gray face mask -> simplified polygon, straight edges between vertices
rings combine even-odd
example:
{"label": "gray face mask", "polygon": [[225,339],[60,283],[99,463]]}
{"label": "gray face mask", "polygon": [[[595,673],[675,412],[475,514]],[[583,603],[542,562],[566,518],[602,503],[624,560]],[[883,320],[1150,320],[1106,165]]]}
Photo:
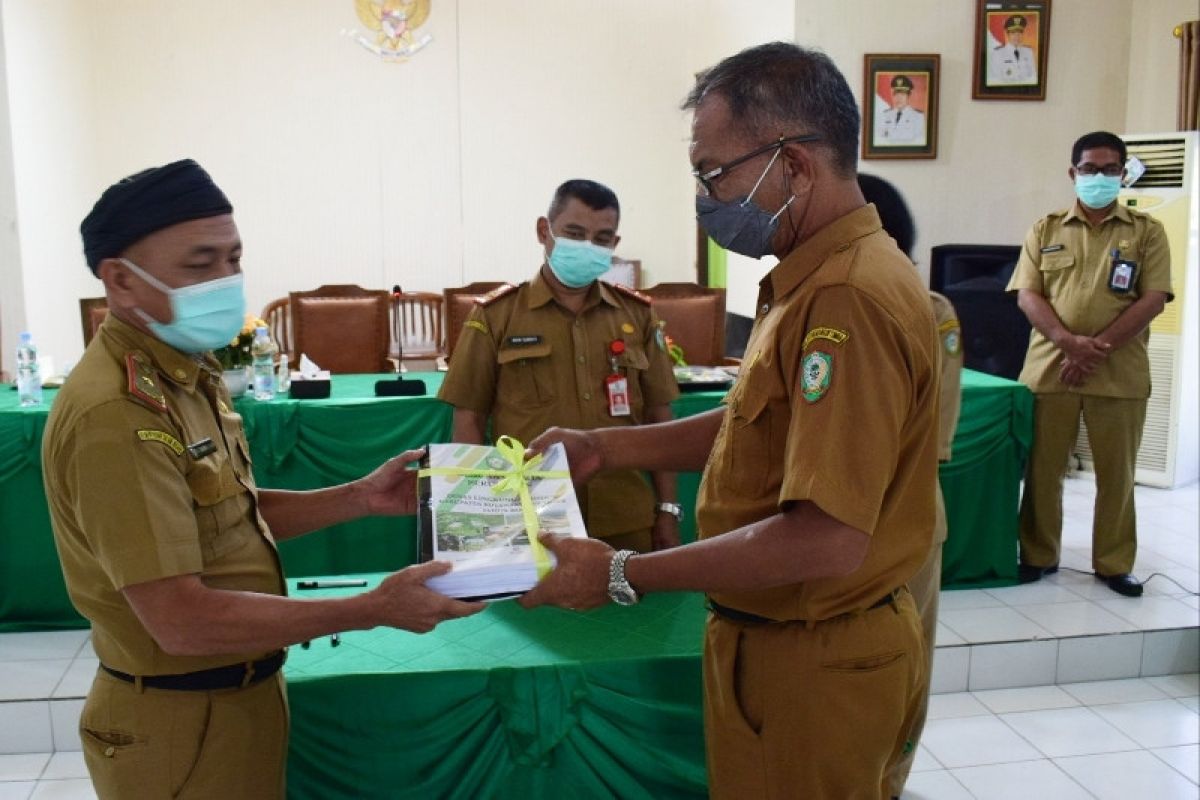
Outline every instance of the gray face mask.
{"label": "gray face mask", "polygon": [[771,242],[778,225],[780,216],[796,198],[793,194],[773,216],[750,201],[779,155],[777,150],[748,196],[740,199],[726,202],[717,200],[710,196],[696,195],[697,220],[708,235],[722,247],[733,252],[757,259],[773,253]]}

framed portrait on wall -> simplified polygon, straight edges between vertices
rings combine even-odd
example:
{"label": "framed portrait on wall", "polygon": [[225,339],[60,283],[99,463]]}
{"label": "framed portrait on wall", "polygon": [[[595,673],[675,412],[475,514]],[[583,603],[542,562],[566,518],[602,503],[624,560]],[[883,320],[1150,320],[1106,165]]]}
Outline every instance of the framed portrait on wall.
{"label": "framed portrait on wall", "polygon": [[869,159],[937,158],[938,97],[940,54],[866,54],[864,59],[862,158]]}
{"label": "framed portrait on wall", "polygon": [[974,56],[973,99],[1025,100],[1045,100],[1046,72],[1051,0],[976,0],[976,22]]}

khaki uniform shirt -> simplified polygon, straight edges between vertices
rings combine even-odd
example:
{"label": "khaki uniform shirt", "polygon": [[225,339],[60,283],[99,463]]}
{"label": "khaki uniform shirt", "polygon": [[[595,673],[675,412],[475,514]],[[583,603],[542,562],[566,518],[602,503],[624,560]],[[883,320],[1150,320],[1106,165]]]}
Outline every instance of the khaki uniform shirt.
{"label": "khaki uniform shirt", "polygon": [[[526,444],[552,426],[587,429],[643,424],[645,409],[669,404],[679,393],[658,321],[646,298],[599,281],[594,284],[578,317],[558,305],[540,273],[531,281],[477,304],[466,322],[438,397],[452,405],[490,417],[492,436],[511,435]],[[655,495],[640,472],[625,470],[600,473],[578,495],[590,534],[598,538],[647,529],[653,526]],[[610,415],[605,380],[612,372],[608,348],[615,339],[624,341],[626,350],[617,360],[618,369],[628,380],[630,415]]]}
{"label": "khaki uniform shirt", "polygon": [[961,373],[964,361],[960,323],[956,311],[950,301],[942,295],[931,291],[929,296],[941,346],[938,359],[940,376],[938,411],[938,459],[943,462],[951,460],[953,442],[961,409]]}
{"label": "khaki uniform shirt", "polygon": [[[1018,263],[1007,290],[1031,289],[1044,297],[1067,329],[1077,335],[1096,336],[1148,290],[1163,291],[1171,298],[1170,253],[1162,223],[1143,213],[1118,205],[1095,229],[1089,225],[1077,202],[1070,209],[1052,213],[1036,223],[1026,237]],[[1036,393],[1075,392],[1088,395],[1135,399],[1147,399],[1151,389],[1147,348],[1149,328],[1109,354],[1094,373],[1079,387],[1069,387],[1057,377],[1064,358],[1061,352],[1035,328],[1032,333],[1020,380]],[[1110,286],[1115,250],[1119,259],[1136,264],[1128,292],[1116,292]]]}
{"label": "khaki uniform shirt", "polygon": [[167,655],[147,632],[120,591],[128,586],[179,575],[199,574],[208,587],[282,595],[286,591],[274,542],[258,510],[248,444],[214,361],[193,358],[109,315],[54,401],[43,440],[44,480],[54,534],[70,598],[81,614],[91,622],[94,649],[104,665],[135,675],[180,674],[263,657],[261,652],[202,657]]}
{"label": "khaki uniform shirt", "polygon": [[720,604],[779,620],[820,620],[867,607],[907,581],[927,559],[934,527],[937,462],[938,344],[927,294],[910,262],[883,230],[874,206],[864,206],[830,224],[785,258],[761,282],[757,316],[738,379],[724,401],[727,409],[700,485],[697,514],[700,538],[709,538],[774,515],[792,503],[808,500],[836,519],[871,536],[865,562],[851,575],[761,590],[713,594]]}

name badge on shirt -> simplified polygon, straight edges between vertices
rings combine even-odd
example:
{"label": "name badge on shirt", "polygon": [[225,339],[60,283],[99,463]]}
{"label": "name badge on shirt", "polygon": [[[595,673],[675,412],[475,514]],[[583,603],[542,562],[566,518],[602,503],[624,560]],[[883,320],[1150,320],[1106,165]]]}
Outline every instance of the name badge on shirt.
{"label": "name badge on shirt", "polygon": [[216,447],[211,438],[206,437],[194,443],[187,445],[187,451],[192,458],[199,460],[215,452]]}
{"label": "name badge on shirt", "polygon": [[506,338],[507,344],[511,346],[528,346],[541,343],[542,339],[541,335],[517,335]]}
{"label": "name badge on shirt", "polygon": [[628,381],[625,376],[617,374],[610,374],[606,379],[605,385],[610,415],[617,417],[631,415],[631,410],[629,400]]}
{"label": "name badge on shirt", "polygon": [[1044,254],[1056,252],[1060,251],[1065,249],[1065,244],[1057,244],[1048,246],[1040,248],[1040,253]]}
{"label": "name badge on shirt", "polygon": [[1111,267],[1108,285],[1111,291],[1120,294],[1128,293],[1133,286],[1137,268],[1136,262],[1114,259]]}

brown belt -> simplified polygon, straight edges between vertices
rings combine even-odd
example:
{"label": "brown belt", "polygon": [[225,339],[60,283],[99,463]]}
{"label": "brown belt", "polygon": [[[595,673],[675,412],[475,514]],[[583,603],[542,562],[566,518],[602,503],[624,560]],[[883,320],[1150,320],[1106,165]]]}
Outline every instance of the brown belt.
{"label": "brown belt", "polygon": [[185,691],[210,691],[246,687],[262,681],[278,672],[284,662],[284,652],[280,651],[266,658],[252,662],[246,662],[183,674],[147,676],[134,676],[101,664],[101,668],[114,677],[129,683],[139,684],[143,687]]}
{"label": "brown belt", "polygon": [[[721,605],[710,597],[707,600],[707,607],[716,615],[730,621],[745,624],[808,624],[807,620],[778,620]],[[886,605],[894,605],[896,595],[898,590],[893,590],[872,604],[865,610],[873,610]],[[828,620],[817,620],[816,623]]]}

